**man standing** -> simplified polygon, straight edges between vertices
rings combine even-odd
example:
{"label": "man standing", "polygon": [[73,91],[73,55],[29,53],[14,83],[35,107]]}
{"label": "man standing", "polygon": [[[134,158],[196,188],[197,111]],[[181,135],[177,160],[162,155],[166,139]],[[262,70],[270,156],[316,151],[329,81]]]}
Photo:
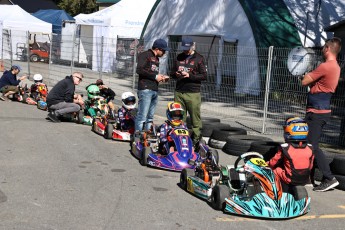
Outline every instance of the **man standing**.
{"label": "man standing", "polygon": [[309,86],[310,90],[307,97],[307,107],[305,119],[309,127],[308,143],[312,144],[314,151],[316,163],[323,174],[323,178],[320,184],[312,190],[323,192],[333,188],[339,185],[339,183],[335,177],[331,173],[329,165],[326,160],[323,152],[319,147],[319,142],[324,125],[330,120],[331,114],[330,100],[332,95],[335,91],[340,77],[340,68],[337,62],[337,56],[341,49],[341,39],[334,37],[333,39],[327,40],[322,50],[323,55],[325,59],[325,62],[321,64],[313,71],[306,74],[302,80],[302,86]]}
{"label": "man standing", "polygon": [[48,109],[52,111],[48,113],[48,117],[51,121],[56,122],[60,122],[58,117],[62,115],[79,111],[80,107],[84,105],[84,102],[81,95],[75,94],[75,85],[79,85],[83,78],[83,74],[80,72],[74,72],[73,74],[60,81],[52,88],[47,97],[46,103],[47,101]]}
{"label": "man standing", "polygon": [[8,100],[8,96],[18,93],[19,89],[18,87],[20,82],[25,79],[26,79],[26,75],[25,75],[21,77],[17,80],[17,76],[21,70],[20,66],[16,65],[13,65],[10,71],[5,71],[0,79],[0,92],[3,93],[3,96],[0,96],[0,100],[6,101]]}
{"label": "man standing", "polygon": [[[185,110],[190,115],[193,133],[192,137],[194,146],[198,149],[198,143],[201,137],[201,132],[202,124],[200,112],[201,106],[201,82],[206,80],[207,76],[207,70],[203,56],[196,52],[194,43],[192,39],[188,37],[182,39],[182,48],[183,52],[178,55],[171,76],[177,79],[175,93],[174,98],[175,102],[179,102]],[[184,116],[184,121],[186,121],[186,116]]]}
{"label": "man standing", "polygon": [[[171,50],[169,49],[166,41],[162,39],[158,39],[154,41],[152,48],[142,53],[138,57],[138,62],[136,71],[139,76],[138,85],[138,111],[135,122],[135,131],[141,131],[144,129],[149,130],[152,124],[156,106],[158,101],[158,85],[160,82],[164,82],[168,81],[169,77],[165,75],[159,73],[159,57],[162,57],[165,53],[165,52]],[[147,124],[143,127],[144,123]]]}

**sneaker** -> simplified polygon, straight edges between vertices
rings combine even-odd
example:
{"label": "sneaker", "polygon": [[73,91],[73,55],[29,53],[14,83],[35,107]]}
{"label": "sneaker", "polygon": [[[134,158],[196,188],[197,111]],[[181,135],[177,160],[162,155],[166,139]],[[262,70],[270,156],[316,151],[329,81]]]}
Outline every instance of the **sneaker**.
{"label": "sneaker", "polygon": [[54,112],[49,112],[47,116],[50,120],[56,123],[60,122],[60,121],[57,116],[56,116]]}
{"label": "sneaker", "polygon": [[0,100],[5,101],[9,101],[9,99],[8,98],[4,96],[0,96]]}
{"label": "sneaker", "polygon": [[334,178],[331,180],[326,179],[320,183],[320,185],[312,189],[314,190],[312,191],[323,192],[327,191],[339,185],[339,183],[336,178]]}

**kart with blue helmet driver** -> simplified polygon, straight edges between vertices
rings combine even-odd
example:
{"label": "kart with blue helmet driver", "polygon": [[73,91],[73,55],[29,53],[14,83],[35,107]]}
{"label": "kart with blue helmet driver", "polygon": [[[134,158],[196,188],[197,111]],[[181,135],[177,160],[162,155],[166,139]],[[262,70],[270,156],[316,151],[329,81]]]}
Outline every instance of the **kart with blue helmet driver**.
{"label": "kart with blue helmet driver", "polygon": [[[261,154],[254,152],[248,152],[239,156],[234,165],[230,165],[225,167],[221,167],[220,176],[216,175],[216,179],[212,179],[211,182],[206,183],[196,172],[186,169],[182,171],[180,181],[183,188],[196,195],[209,201],[212,207],[217,210],[222,210],[226,213],[251,217],[267,218],[272,219],[281,219],[297,217],[308,213],[310,209],[310,198],[304,186],[291,186],[291,193],[283,192],[281,183],[279,179],[268,166],[264,160]],[[238,164],[243,161],[243,165]]]}

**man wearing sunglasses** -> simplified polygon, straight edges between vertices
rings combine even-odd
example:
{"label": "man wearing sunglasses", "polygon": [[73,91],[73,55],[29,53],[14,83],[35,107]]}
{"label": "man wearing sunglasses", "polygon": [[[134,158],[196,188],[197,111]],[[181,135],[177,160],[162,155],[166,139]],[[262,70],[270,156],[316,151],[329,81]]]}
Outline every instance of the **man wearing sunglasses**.
{"label": "man wearing sunglasses", "polygon": [[[166,41],[162,39],[158,39],[154,41],[152,48],[142,53],[138,57],[138,62],[136,71],[139,76],[138,85],[138,112],[136,117],[135,126],[136,131],[141,131],[144,129],[149,130],[152,124],[156,106],[158,101],[158,85],[160,82],[164,82],[168,81],[169,77],[165,75],[159,73],[159,58],[163,56],[165,52],[171,50],[169,49]],[[143,126],[145,122],[146,126],[144,128]]]}
{"label": "man wearing sunglasses", "polygon": [[75,85],[81,84],[84,75],[80,72],[74,72],[71,76],[66,76],[65,79],[60,81],[52,88],[47,97],[47,103],[49,112],[47,118],[54,122],[60,122],[59,116],[76,112],[78,112],[84,104],[84,102],[80,94],[75,94]]}

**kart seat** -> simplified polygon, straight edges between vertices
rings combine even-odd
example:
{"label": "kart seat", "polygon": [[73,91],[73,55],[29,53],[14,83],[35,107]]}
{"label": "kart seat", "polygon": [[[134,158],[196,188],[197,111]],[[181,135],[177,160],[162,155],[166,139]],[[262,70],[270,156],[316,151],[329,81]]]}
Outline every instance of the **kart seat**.
{"label": "kart seat", "polygon": [[239,174],[234,168],[230,168],[229,171],[230,183],[231,187],[235,190],[241,189],[240,175]]}

